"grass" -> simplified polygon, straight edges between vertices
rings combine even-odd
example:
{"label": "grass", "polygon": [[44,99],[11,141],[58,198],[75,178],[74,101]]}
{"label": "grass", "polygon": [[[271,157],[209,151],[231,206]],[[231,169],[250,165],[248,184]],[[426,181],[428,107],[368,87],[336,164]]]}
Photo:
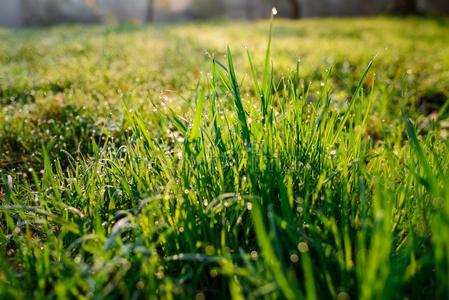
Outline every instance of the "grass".
{"label": "grass", "polygon": [[449,187],[446,183],[449,161],[447,93],[449,89],[447,20],[378,18],[345,20],[276,21],[267,51],[268,22],[204,24],[108,27],[59,27],[40,30],[2,31],[0,99],[2,105],[0,131],[0,158],[2,189],[0,200],[0,298],[119,298],[225,298],[346,299],[447,298],[449,294]]}

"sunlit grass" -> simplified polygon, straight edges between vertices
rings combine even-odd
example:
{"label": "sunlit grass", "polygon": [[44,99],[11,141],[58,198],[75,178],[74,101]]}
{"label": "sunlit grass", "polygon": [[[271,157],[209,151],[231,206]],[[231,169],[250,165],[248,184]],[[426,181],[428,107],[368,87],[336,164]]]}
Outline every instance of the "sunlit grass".
{"label": "sunlit grass", "polygon": [[[268,24],[198,24],[156,28],[120,28],[116,31],[94,26],[92,33],[83,33],[81,28],[54,28],[42,44],[75,32],[87,40],[67,43],[67,50],[79,47],[84,54],[64,53],[56,49],[42,61],[34,62],[35,48],[8,62],[2,70],[16,70],[2,82],[3,120],[1,135],[4,152],[0,204],[0,295],[5,298],[226,298],[346,299],[447,298],[449,293],[449,195],[447,183],[449,156],[445,124],[448,114],[445,95],[448,81],[444,72],[427,76],[430,52],[443,66],[449,62],[442,55],[449,42],[439,25],[429,20],[376,20],[285,22],[276,23],[267,49]],[[410,49],[420,31],[400,29],[398,34],[390,32],[397,26],[418,24],[431,29],[421,36],[439,36],[438,41],[416,41],[416,49]],[[25,75],[26,83],[13,80],[42,64],[45,80],[65,74],[67,79],[35,86],[39,76]],[[381,52],[381,41],[397,46],[396,50]],[[440,85],[429,87],[419,80],[437,80]],[[194,34],[200,38],[198,43],[191,42]],[[68,60],[59,68],[54,63]],[[245,39],[249,49],[240,47]],[[296,62],[301,57],[312,62]],[[36,30],[31,36],[45,34]],[[412,59],[422,56],[423,63]]]}

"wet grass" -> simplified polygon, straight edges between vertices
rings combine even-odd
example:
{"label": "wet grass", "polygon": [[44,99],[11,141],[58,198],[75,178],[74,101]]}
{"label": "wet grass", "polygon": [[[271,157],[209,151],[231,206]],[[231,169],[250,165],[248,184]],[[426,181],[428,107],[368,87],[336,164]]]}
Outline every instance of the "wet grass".
{"label": "wet grass", "polygon": [[447,182],[449,158],[447,93],[449,85],[447,52],[449,41],[446,22],[424,19],[396,19],[381,18],[364,20],[313,20],[301,22],[277,21],[267,48],[268,23],[219,23],[144,27],[62,27],[21,32],[0,32],[7,42],[0,46],[1,73],[0,176],[0,296],[4,298],[93,298],[97,299],[148,298],[225,298],[348,299],[447,298],[449,294],[449,194]]}

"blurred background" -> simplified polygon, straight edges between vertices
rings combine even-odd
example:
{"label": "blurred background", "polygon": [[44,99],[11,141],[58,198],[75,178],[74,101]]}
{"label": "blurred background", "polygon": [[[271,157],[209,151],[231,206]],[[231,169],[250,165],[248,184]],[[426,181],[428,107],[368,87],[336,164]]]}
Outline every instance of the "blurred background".
{"label": "blurred background", "polygon": [[256,19],[268,17],[273,5],[277,8],[280,16],[286,18],[300,18],[330,16],[355,16],[391,13],[404,14],[431,14],[442,15],[449,14],[449,0],[125,0],[0,0],[0,26],[18,27],[23,26],[39,26],[70,22],[89,23],[96,23],[112,21],[127,22],[148,22],[157,21],[162,22],[191,20],[213,18]]}

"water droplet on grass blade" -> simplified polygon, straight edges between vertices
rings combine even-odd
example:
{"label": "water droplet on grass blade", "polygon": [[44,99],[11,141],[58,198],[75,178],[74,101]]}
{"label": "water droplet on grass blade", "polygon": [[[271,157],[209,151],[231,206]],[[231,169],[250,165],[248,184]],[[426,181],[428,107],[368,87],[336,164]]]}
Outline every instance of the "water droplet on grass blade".
{"label": "water droplet on grass blade", "polygon": [[7,179],[6,194],[7,195],[8,195],[12,192],[13,184],[13,180],[10,174],[9,176],[8,174]]}
{"label": "water droplet on grass blade", "polygon": [[136,287],[139,291],[140,290],[143,289],[145,285],[143,281],[141,281],[141,280],[137,282]]}
{"label": "water droplet on grass blade", "polygon": [[300,252],[303,253],[307,253],[309,250],[308,244],[305,242],[300,242],[297,247]]}
{"label": "water droplet on grass blade", "polygon": [[251,259],[256,260],[257,260],[258,256],[258,255],[257,251],[253,251],[250,253]]}
{"label": "water droplet on grass blade", "polygon": [[347,300],[351,299],[350,295],[347,293],[343,291],[341,292],[337,295],[337,300]]}
{"label": "water droplet on grass blade", "polygon": [[290,261],[293,263],[297,263],[299,260],[299,259],[298,255],[294,254],[293,253],[290,257]]}

